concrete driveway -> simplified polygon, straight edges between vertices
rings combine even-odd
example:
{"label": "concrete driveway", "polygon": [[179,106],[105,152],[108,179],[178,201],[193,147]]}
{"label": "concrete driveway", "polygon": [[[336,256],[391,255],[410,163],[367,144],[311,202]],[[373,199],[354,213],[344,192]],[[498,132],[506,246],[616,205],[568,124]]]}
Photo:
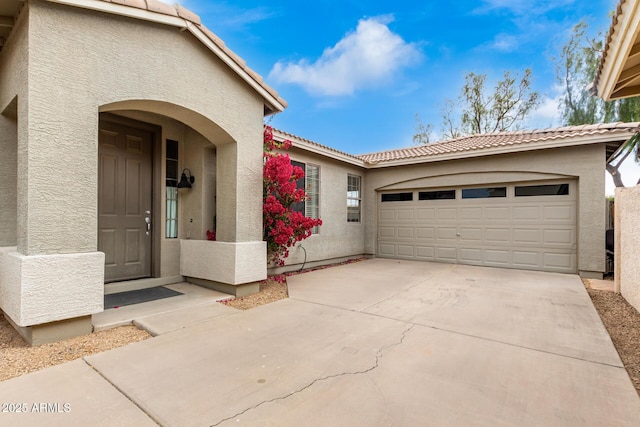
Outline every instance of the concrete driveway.
{"label": "concrete driveway", "polygon": [[[208,426],[212,425],[335,426],[402,426],[425,425],[450,426],[637,426],[640,422],[640,401],[578,276],[392,260],[376,259],[289,277],[289,299],[241,313],[220,305],[225,314],[136,344],[0,383],[0,403],[26,403],[30,414],[0,414],[0,425],[127,425]],[[32,412],[32,403],[68,403],[69,412],[43,414]]]}

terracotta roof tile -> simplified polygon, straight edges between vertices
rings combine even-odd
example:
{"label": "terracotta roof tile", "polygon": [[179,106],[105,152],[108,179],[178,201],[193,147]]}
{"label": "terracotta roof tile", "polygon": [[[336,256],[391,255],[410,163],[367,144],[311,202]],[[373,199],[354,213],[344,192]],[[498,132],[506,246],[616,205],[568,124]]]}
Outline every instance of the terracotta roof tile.
{"label": "terracotta roof tile", "polygon": [[615,30],[622,13],[623,6],[626,0],[620,0],[616,8],[616,12],[612,18],[612,22],[605,40],[605,43],[600,62],[593,82],[594,88],[597,88],[603,69],[609,53],[610,46],[613,40],[615,34]]}
{"label": "terracotta roof tile", "polygon": [[470,154],[474,152],[500,147],[531,145],[542,143],[554,140],[566,139],[601,134],[609,134],[633,132],[640,132],[640,122],[633,123],[619,123],[571,126],[540,130],[495,133],[474,135],[451,140],[412,147],[360,155],[356,157],[368,163],[377,163],[396,160],[425,158],[447,154],[468,152]]}
{"label": "terracotta roof tile", "polygon": [[284,131],[274,128],[274,136],[276,139],[279,135],[275,134],[276,133],[282,134],[286,138],[296,139],[312,145],[314,145],[324,150],[336,153],[345,156],[352,158],[355,160],[361,160],[359,157],[336,149],[316,142]]}

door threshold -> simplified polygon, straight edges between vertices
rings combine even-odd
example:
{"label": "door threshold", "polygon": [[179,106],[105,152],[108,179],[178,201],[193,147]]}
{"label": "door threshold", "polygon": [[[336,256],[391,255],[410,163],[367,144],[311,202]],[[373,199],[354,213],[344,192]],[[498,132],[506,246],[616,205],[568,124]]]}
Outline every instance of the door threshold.
{"label": "door threshold", "polygon": [[107,295],[130,291],[150,288],[184,282],[185,280],[183,276],[170,276],[172,277],[152,278],[148,278],[108,283],[104,284],[104,294]]}

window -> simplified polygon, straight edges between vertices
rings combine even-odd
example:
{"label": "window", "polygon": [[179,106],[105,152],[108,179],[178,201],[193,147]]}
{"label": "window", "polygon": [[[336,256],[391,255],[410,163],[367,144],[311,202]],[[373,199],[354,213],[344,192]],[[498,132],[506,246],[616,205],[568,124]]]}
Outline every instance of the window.
{"label": "window", "polygon": [[403,193],[394,193],[382,194],[381,199],[382,202],[391,202],[412,201],[413,199],[413,193],[411,192],[407,192]]}
{"label": "window", "polygon": [[178,143],[179,142],[167,139],[166,144],[166,215],[165,234],[166,238],[178,238],[177,227],[178,214],[177,211],[177,200],[178,168]]}
{"label": "window", "polygon": [[359,176],[349,174],[347,182],[347,222],[361,222],[361,177]]}
{"label": "window", "polygon": [[542,185],[520,186],[515,186],[515,197],[538,196],[569,195],[569,184],[557,184],[553,185]]}
{"label": "window", "polygon": [[435,191],[419,192],[419,200],[437,200],[454,199],[456,198],[456,194],[455,190],[444,190],[442,191]]}
{"label": "window", "polygon": [[[307,196],[305,203],[305,216],[311,218],[319,218],[319,185],[320,181],[319,176],[319,166],[307,164],[307,170],[305,175],[306,181],[305,189]],[[318,234],[318,226],[312,228],[312,234]]]}
{"label": "window", "polygon": [[484,188],[462,189],[462,198],[465,199],[488,198],[502,197],[506,197],[506,187],[496,187],[492,188]]}
{"label": "window", "polygon": [[[299,212],[310,218],[319,218],[319,166],[291,160],[291,165],[301,167],[305,174],[304,178],[299,179],[295,184],[298,189],[303,188],[307,196],[305,201],[295,203],[291,206],[291,210]],[[314,227],[312,230],[312,234],[318,234],[318,227]]]}

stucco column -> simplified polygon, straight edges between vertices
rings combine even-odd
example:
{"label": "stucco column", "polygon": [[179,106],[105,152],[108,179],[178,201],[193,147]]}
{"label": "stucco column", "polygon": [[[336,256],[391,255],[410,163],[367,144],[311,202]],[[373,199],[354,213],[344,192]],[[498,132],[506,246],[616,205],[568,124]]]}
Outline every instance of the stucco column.
{"label": "stucco column", "polygon": [[239,242],[262,241],[262,134],[258,133],[255,138],[217,146],[217,237],[219,241],[230,242]]}

